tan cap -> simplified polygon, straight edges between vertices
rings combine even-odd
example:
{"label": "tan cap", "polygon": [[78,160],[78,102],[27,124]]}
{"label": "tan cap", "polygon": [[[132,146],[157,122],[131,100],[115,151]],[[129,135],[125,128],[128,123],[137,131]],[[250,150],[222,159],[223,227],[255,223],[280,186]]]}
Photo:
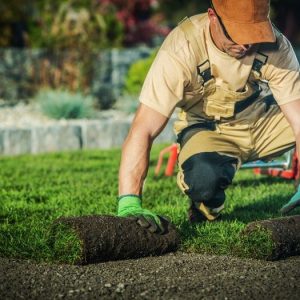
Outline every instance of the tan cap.
{"label": "tan cap", "polygon": [[276,38],[269,18],[270,4],[270,0],[212,0],[213,5],[216,12],[222,20],[227,32],[234,42],[241,44],[252,44],[264,42],[275,42]]}

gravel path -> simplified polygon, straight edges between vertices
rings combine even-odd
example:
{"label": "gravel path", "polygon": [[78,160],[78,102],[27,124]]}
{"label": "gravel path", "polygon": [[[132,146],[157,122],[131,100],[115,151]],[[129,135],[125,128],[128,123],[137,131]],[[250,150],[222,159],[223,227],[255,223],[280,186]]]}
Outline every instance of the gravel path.
{"label": "gravel path", "polygon": [[[58,120],[52,119],[42,114],[38,106],[33,104],[31,105],[26,105],[21,103],[15,106],[11,107],[6,106],[2,107],[0,101],[0,128],[8,127],[19,128],[28,128],[36,126],[56,124],[66,124],[69,120],[62,119]],[[111,109],[110,110],[96,111],[94,113],[93,119],[99,120],[108,119],[113,119],[118,120],[122,119],[131,118],[128,113],[119,110]]]}
{"label": "gravel path", "polygon": [[34,126],[42,124],[50,124],[54,121],[45,116],[34,106],[24,105],[22,103],[12,107],[2,107],[0,110],[0,127],[27,127]]}
{"label": "gravel path", "polygon": [[151,257],[135,260],[126,260],[82,266],[36,264],[32,262],[0,258],[0,299],[57,299],[61,298],[76,299],[207,299],[300,299],[300,285],[298,281],[300,277],[300,257],[292,257],[286,260],[271,262],[235,258],[224,256],[211,256],[195,254],[177,253],[158,257]]}

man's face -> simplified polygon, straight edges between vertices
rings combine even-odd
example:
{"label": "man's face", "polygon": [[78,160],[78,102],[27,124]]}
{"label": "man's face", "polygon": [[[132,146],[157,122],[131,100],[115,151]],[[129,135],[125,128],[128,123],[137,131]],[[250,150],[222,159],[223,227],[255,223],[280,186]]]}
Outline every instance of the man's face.
{"label": "man's face", "polygon": [[222,45],[224,51],[229,55],[235,58],[239,59],[245,56],[253,46],[254,45],[247,44],[249,45],[240,45],[234,42],[229,35],[220,17],[216,14],[217,18],[217,24],[221,33],[220,36],[220,42]]}

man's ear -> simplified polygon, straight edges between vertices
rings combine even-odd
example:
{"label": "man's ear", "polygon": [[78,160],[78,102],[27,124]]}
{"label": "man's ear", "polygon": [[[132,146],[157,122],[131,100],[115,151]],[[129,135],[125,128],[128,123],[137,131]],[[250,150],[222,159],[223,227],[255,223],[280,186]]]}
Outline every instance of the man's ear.
{"label": "man's ear", "polygon": [[209,17],[216,17],[216,14],[214,10],[212,9],[214,8],[209,8],[207,11]]}
{"label": "man's ear", "polygon": [[208,17],[211,22],[216,21],[217,17],[216,13],[215,12],[212,8],[209,8],[207,11]]}

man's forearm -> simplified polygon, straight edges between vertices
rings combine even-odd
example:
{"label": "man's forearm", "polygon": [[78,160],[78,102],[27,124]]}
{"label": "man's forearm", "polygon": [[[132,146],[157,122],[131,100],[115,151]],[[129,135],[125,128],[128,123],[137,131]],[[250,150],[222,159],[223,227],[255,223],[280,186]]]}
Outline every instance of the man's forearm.
{"label": "man's forearm", "polygon": [[144,180],[147,174],[149,162],[149,155],[152,143],[151,138],[137,133],[134,134],[130,133],[127,138],[123,146],[122,152],[121,163],[119,173],[119,195],[134,194],[141,195]]}
{"label": "man's forearm", "polygon": [[130,194],[141,195],[144,180],[147,174],[149,162],[149,156],[153,140],[164,128],[168,120],[168,118],[146,106],[141,104],[138,109],[135,116],[130,131],[122,148],[122,155],[119,173],[119,195],[125,195]]}

